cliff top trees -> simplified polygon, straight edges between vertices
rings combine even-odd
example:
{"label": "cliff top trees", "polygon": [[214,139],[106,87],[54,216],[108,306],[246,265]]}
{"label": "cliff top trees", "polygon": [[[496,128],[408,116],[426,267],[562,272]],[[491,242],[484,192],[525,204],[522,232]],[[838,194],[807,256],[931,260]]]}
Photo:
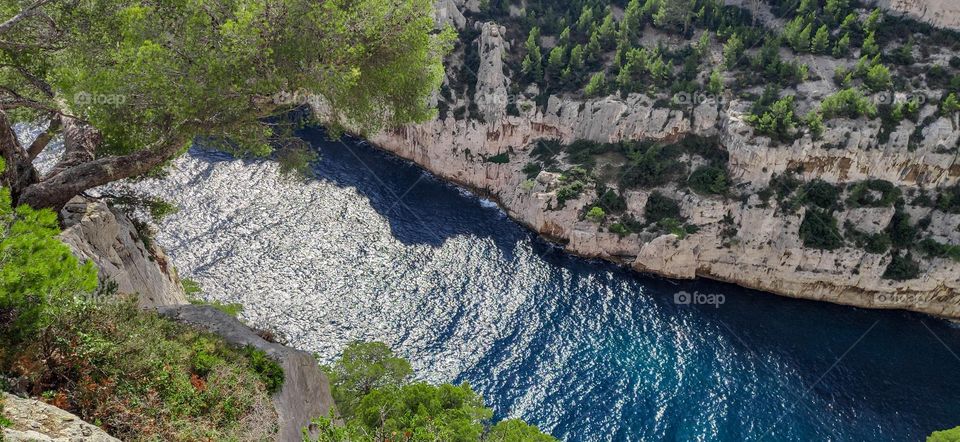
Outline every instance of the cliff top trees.
{"label": "cliff top trees", "polygon": [[[441,61],[450,33],[435,34],[430,0],[351,0],[266,2],[262,0],[229,0],[185,2],[120,0],[36,0],[25,5],[7,0],[0,7],[0,151],[10,167],[2,182],[9,186],[15,203],[57,208],[79,192],[112,181],[149,172],[183,151],[197,136],[242,155],[265,155],[276,149],[294,149],[299,145],[265,120],[296,105],[275,99],[279,92],[321,94],[332,110],[331,118],[362,132],[431,117],[426,98],[438,86],[444,74]],[[39,176],[31,164],[54,133],[65,135],[65,152],[59,164],[47,176]],[[19,145],[11,130],[13,122],[50,120],[50,132],[28,146]]]}

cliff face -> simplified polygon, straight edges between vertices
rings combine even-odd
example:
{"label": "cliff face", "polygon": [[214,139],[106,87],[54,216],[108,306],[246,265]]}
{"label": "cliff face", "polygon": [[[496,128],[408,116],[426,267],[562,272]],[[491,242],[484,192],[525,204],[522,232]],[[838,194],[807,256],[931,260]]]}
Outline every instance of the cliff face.
{"label": "cliff face", "polygon": [[0,393],[0,401],[3,405],[3,416],[12,422],[12,427],[0,429],[0,440],[8,442],[71,442],[76,441],[99,442],[119,442],[119,440],[107,434],[97,427],[84,421],[72,414],[53,406],[40,401],[20,398],[6,393]]}
{"label": "cliff face", "polygon": [[[496,59],[504,46],[499,25],[483,23],[479,39],[481,60],[476,99],[483,120],[447,118],[380,134],[371,140],[386,150],[415,162],[439,176],[492,195],[513,218],[548,237],[565,244],[568,252],[622,262],[636,269],[676,278],[708,277],[783,295],[866,307],[906,309],[960,319],[960,263],[946,259],[925,259],[920,278],[899,282],[881,278],[891,258],[847,246],[833,251],[805,248],[798,234],[805,208],[791,214],[778,210],[776,202],[762,205],[755,193],[767,185],[772,175],[799,168],[802,179],[844,184],[866,179],[885,179],[905,190],[951,185],[960,180],[960,165],[950,147],[958,145],[958,121],[940,117],[922,129],[922,140],[911,150],[906,147],[915,127],[905,119],[883,144],[879,140],[880,124],[871,120],[834,120],[828,123],[823,137],[815,142],[807,136],[785,146],[756,135],[743,118],[748,106],[735,100],[720,104],[707,102],[681,109],[668,108],[643,95],[580,100],[552,96],[544,109],[519,100],[520,116],[507,116],[506,78]],[[558,174],[542,172],[530,182],[521,169],[531,160],[532,143],[539,139],[554,139],[566,143],[580,139],[604,142],[627,140],[676,140],[688,135],[717,136],[729,155],[727,168],[738,189],[753,195],[746,201],[701,196],[672,186],[625,192],[628,211],[640,214],[651,191],[658,190],[680,199],[682,214],[700,230],[682,238],[672,235],[629,234],[621,237],[583,219],[582,213],[595,197],[589,190],[557,209]],[[960,243],[960,216],[909,205],[906,209],[915,219],[931,216],[931,232],[942,242]],[[858,208],[839,212],[840,224],[849,219],[859,230],[875,233],[888,226],[894,208]],[[510,162],[501,165],[485,159],[507,153]],[[929,105],[921,113],[925,118],[936,111]],[[729,216],[737,230],[730,239]]]}
{"label": "cliff face", "polygon": [[117,295],[137,295],[139,307],[144,308],[153,308],[164,305],[176,305],[188,303],[175,269],[162,250],[154,244],[143,241],[142,234],[128,217],[113,210],[101,201],[92,201],[78,197],[71,201],[62,211],[65,230],[61,234],[61,240],[69,245],[78,259],[91,261],[98,267],[101,285],[115,285]]}
{"label": "cliff face", "polygon": [[960,3],[954,0],[874,0],[877,5],[895,14],[903,14],[920,21],[926,22],[934,26],[955,30],[960,30]]}

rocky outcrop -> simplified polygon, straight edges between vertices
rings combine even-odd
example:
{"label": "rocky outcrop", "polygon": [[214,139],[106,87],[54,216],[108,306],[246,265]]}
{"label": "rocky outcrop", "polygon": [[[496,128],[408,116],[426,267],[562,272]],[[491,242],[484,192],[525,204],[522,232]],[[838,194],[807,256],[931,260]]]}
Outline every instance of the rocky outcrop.
{"label": "rocky outcrop", "polygon": [[955,30],[960,30],[960,3],[955,0],[874,0],[874,3],[892,13],[897,14],[903,14],[920,21],[926,22],[934,26]]}
{"label": "rocky outcrop", "polygon": [[119,442],[119,440],[107,434],[97,427],[82,420],[78,417],[57,407],[36,400],[20,398],[6,393],[1,393],[0,401],[3,417],[12,421],[12,426],[8,428],[3,428],[1,440],[8,442],[73,442],[77,441],[96,442]]}
{"label": "rocky outcrop", "polygon": [[333,402],[327,378],[321,370],[315,358],[309,353],[266,341],[237,319],[211,306],[185,305],[159,308],[160,314],[175,320],[196,326],[223,337],[230,344],[241,346],[249,345],[262,350],[281,364],[285,379],[281,391],[273,396],[274,405],[279,417],[279,441],[292,442],[301,441],[302,429],[309,426],[312,419],[322,416],[328,416],[333,406]]}
{"label": "rocky outcrop", "polygon": [[506,29],[492,22],[482,24],[480,40],[478,42],[481,62],[478,68],[475,99],[480,113],[486,122],[499,122],[506,114],[506,109],[508,98],[508,80],[504,73],[503,57],[507,52],[505,37]]}
{"label": "rocky outcrop", "polygon": [[62,211],[64,229],[60,237],[81,260],[90,260],[98,267],[102,287],[114,286],[118,295],[136,295],[141,308],[154,308],[158,306],[184,304],[188,302],[173,265],[159,247],[143,239],[143,234],[126,215],[110,208],[105,202],[78,197],[70,201]]}

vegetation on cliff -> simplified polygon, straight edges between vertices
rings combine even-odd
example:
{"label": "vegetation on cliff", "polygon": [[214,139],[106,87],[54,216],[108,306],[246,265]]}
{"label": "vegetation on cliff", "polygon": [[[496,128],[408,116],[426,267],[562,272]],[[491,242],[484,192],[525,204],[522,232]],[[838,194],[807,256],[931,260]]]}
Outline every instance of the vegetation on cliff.
{"label": "vegetation on cliff", "polygon": [[107,289],[97,292],[97,273],[90,263],[81,264],[57,237],[59,230],[55,213],[26,206],[12,207],[8,189],[0,188],[0,311],[0,389],[30,394],[105,428],[111,434],[125,440],[175,440],[269,438],[277,429],[270,395],[281,387],[284,375],[278,364],[256,349],[230,347],[218,337],[164,319],[153,313],[138,310],[133,303],[114,300]]}
{"label": "vegetation on cliff", "polygon": [[384,343],[355,343],[348,346],[337,361],[325,369],[330,379],[332,391],[343,426],[334,425],[330,417],[316,420],[320,433],[319,442],[355,442],[392,440],[421,441],[434,440],[472,442],[478,441],[501,442],[548,442],[556,439],[540,432],[537,428],[514,419],[491,423],[493,411],[483,406],[483,400],[465,383],[459,386],[449,384],[435,385],[413,381],[411,367],[407,361],[396,356]]}

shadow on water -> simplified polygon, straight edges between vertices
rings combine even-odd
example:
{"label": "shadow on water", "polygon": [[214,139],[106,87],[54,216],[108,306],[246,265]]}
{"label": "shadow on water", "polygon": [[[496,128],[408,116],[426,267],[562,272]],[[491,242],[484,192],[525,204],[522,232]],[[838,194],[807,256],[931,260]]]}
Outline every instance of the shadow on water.
{"label": "shadow on water", "polygon": [[[389,224],[393,236],[403,244],[438,246],[459,235],[491,240],[507,263],[516,264],[517,245],[526,242],[548,270],[526,288],[536,305],[519,313],[499,339],[476,363],[461,373],[457,381],[468,381],[486,396],[500,418],[514,412],[529,391],[544,387],[544,373],[559,375],[557,388],[523,417],[550,425],[554,435],[567,440],[635,440],[655,425],[650,419],[663,407],[671,412],[656,439],[685,440],[691,424],[678,414],[702,406],[703,393],[683,391],[701,383],[709,387],[718,375],[737,385],[755,383],[762,392],[744,392],[733,386],[720,412],[720,440],[777,440],[777,436],[757,437],[757,429],[742,429],[747,422],[784,429],[784,441],[827,436],[829,440],[921,440],[928,432],[960,425],[960,328],[945,321],[910,312],[869,310],[781,297],[712,281],[674,281],[643,275],[614,265],[570,256],[508,219],[495,207],[433,177],[417,166],[352,139],[329,141],[321,129],[307,129],[297,133],[316,147],[322,158],[315,167],[317,178],[358,191]],[[640,395],[630,389],[646,382],[645,376],[685,376],[674,402]],[[646,367],[676,356],[668,338],[692,341],[694,361],[681,368],[690,373],[676,373],[676,366]],[[723,305],[681,305],[673,297],[680,292],[724,295]],[[621,424],[606,435],[595,423],[612,420]],[[551,365],[561,350],[572,354],[563,367]],[[203,156],[212,162],[231,158],[206,151]],[[738,378],[748,369],[761,379]],[[788,403],[764,395],[789,395]],[[818,415],[815,407],[830,407]]]}

